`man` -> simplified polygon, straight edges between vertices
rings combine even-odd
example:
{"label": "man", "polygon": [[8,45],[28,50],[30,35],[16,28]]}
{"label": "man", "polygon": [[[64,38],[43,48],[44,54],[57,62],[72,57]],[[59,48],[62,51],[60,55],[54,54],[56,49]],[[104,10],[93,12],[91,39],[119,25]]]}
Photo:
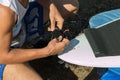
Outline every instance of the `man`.
{"label": "man", "polygon": [[[24,49],[20,48],[23,44],[25,39],[25,35],[22,35],[26,32],[25,31],[22,26],[22,19],[24,16],[28,8],[28,0],[0,0],[0,80],[42,80],[42,78],[28,65],[22,63],[35,59],[49,56],[58,54],[58,53],[63,51],[65,47],[69,42],[69,40],[65,39],[64,38],[62,42],[59,42],[55,39],[51,40],[48,45],[44,48],[38,49]],[[49,30],[54,31],[55,27],[55,23],[57,22],[57,27],[58,25],[61,30],[64,21],[63,17],[65,17],[77,11],[78,5],[77,1],[75,0],[62,0],[58,1],[54,0],[53,1],[47,0],[37,0],[38,3],[45,6],[42,7],[45,9],[44,12],[44,21],[48,20],[50,16],[51,25],[49,29]],[[18,37],[19,38],[18,43],[17,41]],[[16,45],[17,43],[17,48],[16,49]],[[58,10],[56,9],[59,8]],[[49,11],[49,15],[48,13]]]}

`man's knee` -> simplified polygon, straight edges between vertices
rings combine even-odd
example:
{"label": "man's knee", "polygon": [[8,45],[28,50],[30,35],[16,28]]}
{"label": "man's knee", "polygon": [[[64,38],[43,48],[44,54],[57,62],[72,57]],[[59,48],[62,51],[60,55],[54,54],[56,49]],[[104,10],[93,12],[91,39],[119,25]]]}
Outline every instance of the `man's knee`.
{"label": "man's knee", "polygon": [[74,13],[76,13],[79,9],[79,1],[77,0],[75,0],[75,4],[76,4],[74,9]]}
{"label": "man's knee", "polygon": [[70,12],[75,13],[78,11],[79,7],[79,1],[77,0],[66,0],[66,2],[63,1],[63,4],[64,8]]}
{"label": "man's knee", "polygon": [[[30,66],[25,64],[9,64],[11,65],[6,65],[3,75],[3,80],[42,80],[42,79]],[[29,74],[29,75],[28,76],[28,74]],[[32,77],[31,78],[31,76],[32,76]]]}
{"label": "man's knee", "polygon": [[76,13],[79,9],[79,4],[78,0],[72,0],[70,5],[68,5],[70,9],[70,12]]}

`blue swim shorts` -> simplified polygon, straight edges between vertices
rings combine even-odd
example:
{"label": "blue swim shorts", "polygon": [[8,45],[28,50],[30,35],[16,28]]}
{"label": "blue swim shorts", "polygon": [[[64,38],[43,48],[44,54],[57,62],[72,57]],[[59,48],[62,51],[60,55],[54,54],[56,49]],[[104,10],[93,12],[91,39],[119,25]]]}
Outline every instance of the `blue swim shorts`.
{"label": "blue swim shorts", "polygon": [[[35,2],[30,2],[28,11],[27,12],[24,18],[26,29],[26,41],[30,41],[36,37],[37,37],[42,35],[44,31],[43,30],[43,7],[36,2],[34,1]],[[0,80],[2,80],[4,68],[5,68],[5,64],[0,64]]]}
{"label": "blue swim shorts", "polygon": [[0,80],[2,80],[3,74],[3,73],[5,66],[4,64],[0,64]]}

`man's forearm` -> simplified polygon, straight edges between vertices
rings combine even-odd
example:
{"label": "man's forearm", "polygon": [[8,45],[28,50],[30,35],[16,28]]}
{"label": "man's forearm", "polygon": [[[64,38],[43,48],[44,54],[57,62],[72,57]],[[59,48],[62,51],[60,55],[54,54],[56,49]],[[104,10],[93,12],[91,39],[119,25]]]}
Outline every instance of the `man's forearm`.
{"label": "man's forearm", "polygon": [[47,57],[49,54],[49,52],[47,48],[43,48],[41,49],[14,49],[9,51],[8,53],[3,53],[5,54],[1,55],[3,57],[0,57],[1,59],[0,58],[0,63],[6,64],[19,63],[25,62],[31,60],[39,58]]}

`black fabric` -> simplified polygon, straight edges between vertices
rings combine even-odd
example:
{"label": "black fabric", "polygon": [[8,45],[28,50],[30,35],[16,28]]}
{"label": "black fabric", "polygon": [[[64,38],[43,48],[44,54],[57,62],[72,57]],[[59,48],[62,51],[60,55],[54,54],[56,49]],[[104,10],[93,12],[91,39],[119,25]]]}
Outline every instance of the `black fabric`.
{"label": "black fabric", "polygon": [[[38,40],[35,44],[34,42],[35,45],[33,46],[36,48],[41,48],[47,46],[48,42],[53,39],[55,38],[59,40],[58,41],[62,41],[64,37],[65,38],[69,40],[70,40],[76,37],[80,32],[75,32],[75,29],[73,30],[66,28],[61,30],[56,26],[55,30],[53,31],[47,31],[40,37],[39,38],[39,42]],[[58,39],[59,35],[60,36],[63,38],[60,40]],[[37,44],[37,45],[36,46],[36,44]],[[41,47],[41,45],[42,45],[42,46]]]}
{"label": "black fabric", "polygon": [[85,29],[84,32],[93,50],[96,57],[109,56],[115,56],[120,55],[120,35],[119,37],[120,33],[120,20],[115,21],[113,22],[108,24],[96,29]]}
{"label": "black fabric", "polygon": [[[34,40],[32,42],[29,46],[33,45],[32,46],[32,47],[37,48],[42,48],[46,46],[47,46],[48,42],[53,39],[55,38],[59,38],[57,37],[62,36],[62,38],[67,38],[67,39],[71,40],[77,36],[78,34],[82,32],[85,26],[84,27],[83,21],[78,21],[80,22],[74,22],[76,23],[70,22],[64,22],[64,24],[62,30],[59,29],[57,25],[54,31],[44,31],[44,34],[38,38],[37,38]],[[50,26],[50,22],[49,20],[46,24],[45,22],[44,28],[46,29]],[[63,39],[60,40],[62,41]]]}

